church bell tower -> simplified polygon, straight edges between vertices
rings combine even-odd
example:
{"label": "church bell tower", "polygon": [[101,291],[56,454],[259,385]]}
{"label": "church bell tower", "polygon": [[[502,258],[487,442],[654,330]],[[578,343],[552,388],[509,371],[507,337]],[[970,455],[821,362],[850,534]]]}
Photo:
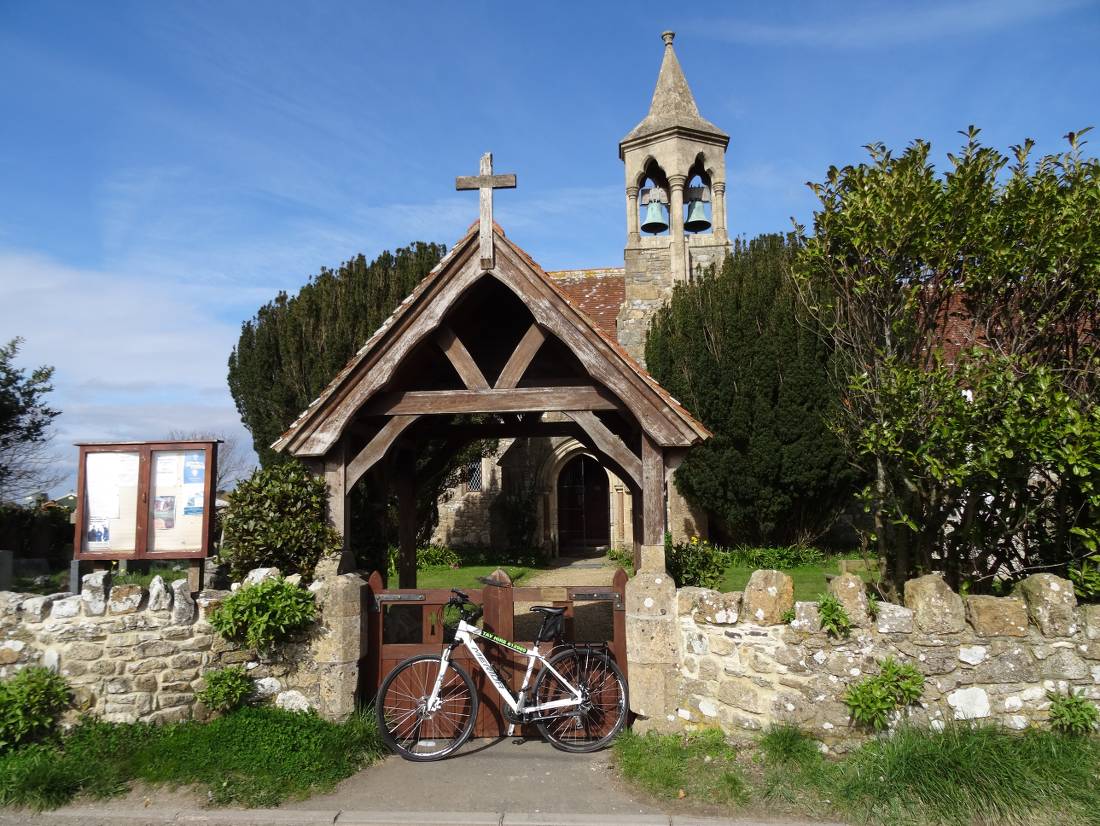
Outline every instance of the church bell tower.
{"label": "church bell tower", "polygon": [[674,32],[663,32],[664,53],[648,114],[619,144],[619,155],[625,166],[627,222],[627,239],[625,251],[625,299],[618,317],[618,336],[621,344],[644,365],[645,338],[652,315],[668,299],[675,283],[695,277],[703,268],[720,263],[730,249],[726,220],[725,197],[725,153],[730,137],[701,116],[673,48]]}

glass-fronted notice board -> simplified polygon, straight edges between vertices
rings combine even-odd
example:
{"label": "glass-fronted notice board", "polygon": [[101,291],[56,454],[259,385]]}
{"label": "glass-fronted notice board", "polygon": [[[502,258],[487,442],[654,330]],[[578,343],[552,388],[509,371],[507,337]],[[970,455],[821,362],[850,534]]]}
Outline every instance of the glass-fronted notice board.
{"label": "glass-fronted notice board", "polygon": [[215,490],[217,441],[183,441],[138,443],[80,444],[76,541],[76,559],[190,558],[207,556],[210,548]]}

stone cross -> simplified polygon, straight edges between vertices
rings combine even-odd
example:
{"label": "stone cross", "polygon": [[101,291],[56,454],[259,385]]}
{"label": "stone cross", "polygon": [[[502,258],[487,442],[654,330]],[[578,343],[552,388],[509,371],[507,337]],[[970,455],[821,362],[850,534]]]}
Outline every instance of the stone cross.
{"label": "stone cross", "polygon": [[480,174],[476,176],[460,176],[456,178],[456,190],[480,190],[480,227],[479,231],[480,265],[483,269],[491,269],[495,266],[493,236],[493,188],[516,188],[516,176],[512,174],[494,175],[492,171],[492,153],[485,153],[480,160]]}

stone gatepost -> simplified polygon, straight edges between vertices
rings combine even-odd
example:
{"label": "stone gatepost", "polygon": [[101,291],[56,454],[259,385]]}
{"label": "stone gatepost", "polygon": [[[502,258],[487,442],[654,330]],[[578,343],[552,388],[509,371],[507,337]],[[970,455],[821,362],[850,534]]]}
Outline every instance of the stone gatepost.
{"label": "stone gatepost", "polygon": [[664,545],[641,545],[640,550],[640,568],[625,586],[626,642],[628,666],[630,707],[637,716],[634,726],[635,731],[670,731],[677,727],[676,707],[678,691],[680,652],[680,637],[677,610],[676,584],[665,570]]}

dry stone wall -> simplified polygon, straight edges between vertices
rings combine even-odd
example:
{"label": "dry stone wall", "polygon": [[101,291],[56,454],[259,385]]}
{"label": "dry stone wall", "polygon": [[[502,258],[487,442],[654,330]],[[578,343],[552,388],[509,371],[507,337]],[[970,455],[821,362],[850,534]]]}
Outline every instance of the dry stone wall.
{"label": "dry stone wall", "polygon": [[854,624],[847,638],[823,633],[817,602],[794,602],[789,577],[779,571],[756,571],[744,592],[721,593],[699,588],[680,588],[675,607],[679,632],[679,669],[675,690],[649,709],[651,728],[676,729],[718,726],[731,733],[759,730],[772,723],[793,722],[840,752],[869,734],[852,724],[843,697],[849,686],[874,674],[885,657],[914,665],[926,678],[920,703],[894,715],[893,721],[940,727],[950,720],[994,721],[1014,730],[1047,724],[1050,692],[1073,690],[1094,701],[1100,700],[1100,605],[1077,606],[1071,582],[1048,574],[1033,575],[1010,597],[972,596],[963,600],[936,574],[906,583],[904,605],[868,604],[863,583],[850,573],[834,579],[829,586]]}
{"label": "dry stone wall", "polygon": [[[186,578],[167,583],[155,576],[148,589],[133,585],[111,586],[105,571],[84,576],[81,595],[59,594],[43,596],[0,591],[0,679],[32,664],[59,671],[73,688],[74,715],[91,714],[112,722],[167,722],[206,717],[206,710],[196,698],[207,670],[242,664],[254,679],[258,696],[292,710],[314,709],[329,719],[343,719],[354,710],[361,642],[361,601],[365,583],[357,574],[336,575],[335,566],[323,561],[311,589],[318,603],[318,619],[308,631],[271,654],[262,655],[239,644],[225,641],[213,630],[208,617],[232,591],[189,592]],[[246,583],[277,575],[277,569],[259,569],[246,576]]]}

